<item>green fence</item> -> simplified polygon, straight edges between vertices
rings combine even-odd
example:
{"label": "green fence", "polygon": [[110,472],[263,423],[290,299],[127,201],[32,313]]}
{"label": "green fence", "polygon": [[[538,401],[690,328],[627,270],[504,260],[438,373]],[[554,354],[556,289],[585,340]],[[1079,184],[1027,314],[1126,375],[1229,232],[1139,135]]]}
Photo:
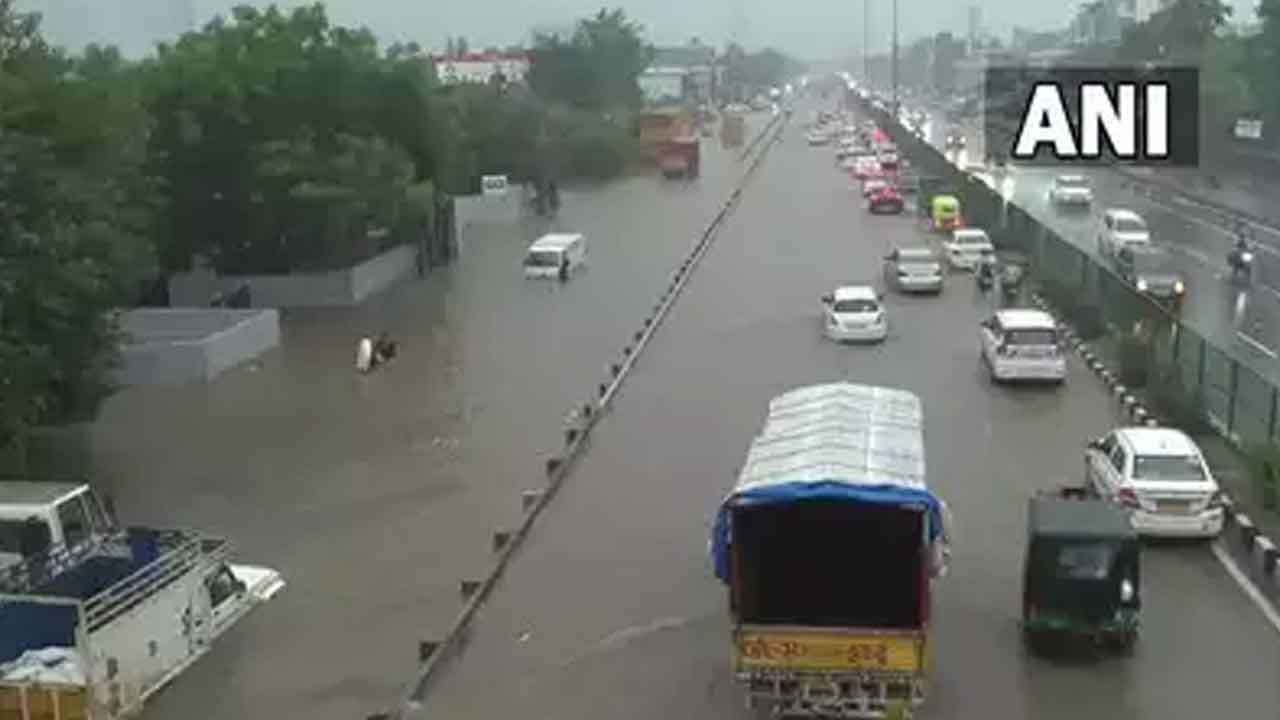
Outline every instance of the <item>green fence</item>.
{"label": "green fence", "polygon": [[[1255,475],[1261,458],[1274,458],[1280,469],[1280,389],[1258,372],[1179,321],[1178,317],[1130,286],[1114,272],[1004,198],[995,189],[951,164],[941,152],[876,111],[871,110],[921,175],[936,176],[959,197],[966,224],[987,230],[999,252],[1015,252],[1026,257],[1033,285],[1045,299],[1073,325],[1078,335],[1120,377],[1120,382],[1166,422],[1196,435],[1215,432],[1252,457]],[[1270,478],[1259,490],[1269,509],[1275,509],[1277,490]]]}

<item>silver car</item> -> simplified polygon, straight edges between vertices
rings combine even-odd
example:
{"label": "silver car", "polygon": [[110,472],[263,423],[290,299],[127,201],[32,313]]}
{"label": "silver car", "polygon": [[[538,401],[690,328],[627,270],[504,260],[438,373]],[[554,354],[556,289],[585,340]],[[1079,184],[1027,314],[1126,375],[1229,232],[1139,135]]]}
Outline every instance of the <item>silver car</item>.
{"label": "silver car", "polygon": [[944,271],[940,257],[929,247],[898,247],[885,257],[884,274],[886,285],[894,288],[900,292],[918,292],[941,293],[944,286]]}

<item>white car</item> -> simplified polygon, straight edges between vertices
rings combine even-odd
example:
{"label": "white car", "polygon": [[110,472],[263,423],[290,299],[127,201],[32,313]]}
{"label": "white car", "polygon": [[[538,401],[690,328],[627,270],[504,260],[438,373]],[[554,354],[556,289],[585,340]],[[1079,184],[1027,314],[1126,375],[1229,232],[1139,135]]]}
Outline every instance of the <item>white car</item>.
{"label": "white car", "polygon": [[869,177],[862,181],[862,186],[861,193],[864,198],[869,198],[874,194],[885,188],[890,186],[890,182],[886,178],[880,177]]}
{"label": "white car", "polygon": [[1123,245],[1149,245],[1151,241],[1150,232],[1143,218],[1133,211],[1125,209],[1112,208],[1105,210],[1100,219],[1097,240],[1097,249],[1100,255],[1107,257],[1113,257]]}
{"label": "white car", "polygon": [[1092,190],[1086,177],[1081,175],[1058,175],[1054,179],[1049,191],[1050,201],[1056,205],[1083,206],[1088,206],[1092,203],[1093,197]]}
{"label": "white car", "polygon": [[1130,511],[1131,522],[1140,535],[1191,538],[1214,538],[1223,530],[1224,510],[1219,487],[1196,444],[1181,431],[1169,428],[1127,427],[1114,430],[1104,437],[1089,443],[1086,452],[1086,479],[1091,489],[1102,498],[1119,503]]}
{"label": "white car", "polygon": [[1055,321],[1047,312],[1029,309],[1002,309],[980,324],[979,336],[983,362],[987,367],[992,380],[998,382],[1017,380],[1048,381],[1060,384],[1066,381],[1067,369],[1065,354],[1061,348]]}
{"label": "white car", "polygon": [[813,130],[806,134],[807,141],[810,146],[823,146],[828,144],[830,138],[828,133],[822,130]]}
{"label": "white car", "polygon": [[846,286],[835,289],[834,293],[823,296],[823,327],[827,337],[838,342],[853,342],[857,341],[876,342],[884,340],[887,336],[887,318],[878,293],[871,286]]}
{"label": "white car", "polygon": [[944,249],[948,264],[952,268],[971,270],[975,269],[979,262],[984,258],[989,259],[994,257],[995,249],[988,235],[984,230],[977,228],[962,228],[953,231],[952,238],[944,243]]}

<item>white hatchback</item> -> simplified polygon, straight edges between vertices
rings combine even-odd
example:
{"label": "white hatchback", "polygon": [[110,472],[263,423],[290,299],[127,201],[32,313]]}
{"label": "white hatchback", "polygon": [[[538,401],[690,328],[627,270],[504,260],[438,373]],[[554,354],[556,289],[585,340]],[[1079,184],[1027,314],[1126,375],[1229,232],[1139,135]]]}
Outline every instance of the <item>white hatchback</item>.
{"label": "white hatchback", "polygon": [[961,228],[953,231],[952,238],[944,243],[945,253],[949,267],[974,270],[982,259],[989,259],[994,257],[995,249],[988,235],[984,230],[977,228]]}
{"label": "white hatchback", "polygon": [[871,286],[844,286],[836,289],[833,293],[823,296],[823,328],[827,337],[838,342],[878,342],[887,338],[887,318],[878,293]]}
{"label": "white hatchback", "polygon": [[1002,309],[980,324],[980,343],[983,362],[987,365],[991,379],[998,382],[1015,380],[1065,382],[1067,375],[1067,362],[1059,340],[1056,323],[1047,312],[1029,309]]}
{"label": "white hatchback", "polygon": [[1140,535],[1191,538],[1214,538],[1221,532],[1224,524],[1224,509],[1219,487],[1197,445],[1183,432],[1170,428],[1125,427],[1114,430],[1104,437],[1090,442],[1085,455],[1087,482],[1093,492],[1128,509],[1132,523]]}
{"label": "white hatchback", "polygon": [[1100,219],[1097,240],[1097,249],[1099,254],[1105,257],[1113,257],[1122,247],[1136,245],[1150,245],[1151,241],[1150,231],[1142,217],[1132,210],[1112,208],[1104,211]]}

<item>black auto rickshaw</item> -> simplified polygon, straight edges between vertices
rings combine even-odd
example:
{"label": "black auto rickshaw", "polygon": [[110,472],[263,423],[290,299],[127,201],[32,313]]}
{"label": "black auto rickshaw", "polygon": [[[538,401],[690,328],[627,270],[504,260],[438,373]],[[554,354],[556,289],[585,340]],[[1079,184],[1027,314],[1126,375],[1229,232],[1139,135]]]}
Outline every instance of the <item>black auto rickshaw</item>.
{"label": "black auto rickshaw", "polygon": [[1126,654],[1132,651],[1138,637],[1141,602],[1140,590],[1139,539],[1125,512],[1118,506],[1090,496],[1084,488],[1066,488],[1054,493],[1040,494],[1029,501],[1029,543],[1024,562],[1022,626],[1025,640],[1034,648],[1050,637],[1068,641],[1081,640]]}

